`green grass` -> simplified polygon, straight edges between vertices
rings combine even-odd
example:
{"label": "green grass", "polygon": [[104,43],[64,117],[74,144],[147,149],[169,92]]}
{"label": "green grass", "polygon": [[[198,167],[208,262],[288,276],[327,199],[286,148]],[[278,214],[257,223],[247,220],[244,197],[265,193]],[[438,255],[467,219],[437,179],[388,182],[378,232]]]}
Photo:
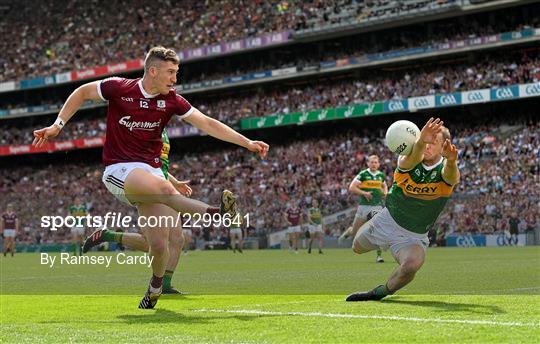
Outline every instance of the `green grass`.
{"label": "green grass", "polygon": [[229,252],[193,252],[182,258],[172,284],[191,293],[186,296],[162,296],[155,310],[145,311],[136,309],[151,272],[143,265],[124,266],[113,263],[110,267],[81,265],[77,266],[58,265],[52,268],[40,264],[39,254],[19,254],[14,259],[1,257],[0,342],[146,342],[150,340],[161,342],[257,342],[272,343],[295,342],[307,343],[366,342],[540,342],[540,247],[519,248],[447,248],[429,249],[426,263],[413,282],[396,295],[381,302],[361,303],[345,303],[344,296],[353,291],[367,289],[385,281],[395,266],[388,254],[386,264],[376,264],[372,254],[358,256],[347,250],[326,250],[324,255],[290,254],[284,251],[247,251],[242,255]]}

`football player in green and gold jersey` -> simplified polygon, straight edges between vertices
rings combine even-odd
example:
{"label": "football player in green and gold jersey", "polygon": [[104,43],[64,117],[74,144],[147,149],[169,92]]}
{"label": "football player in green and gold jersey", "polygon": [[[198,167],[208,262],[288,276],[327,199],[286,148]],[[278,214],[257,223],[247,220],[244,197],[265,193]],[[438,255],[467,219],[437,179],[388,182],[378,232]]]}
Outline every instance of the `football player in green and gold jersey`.
{"label": "football player in green and gold jersey", "polygon": [[[359,205],[354,220],[353,225],[348,228],[339,238],[339,242],[350,236],[354,237],[358,231],[358,229],[376,213],[384,208],[384,199],[389,191],[385,179],[384,173],[379,170],[380,164],[378,155],[370,155],[367,160],[368,169],[361,170],[349,185],[349,192],[359,197],[358,200]],[[381,255],[381,249],[377,250],[376,262],[382,263],[384,261]]]}
{"label": "football player in green and gold jersey", "polygon": [[87,205],[82,201],[80,197],[76,197],[74,204],[71,205],[68,210],[70,216],[74,217],[76,221],[74,226],[71,229],[72,240],[74,244],[74,255],[81,255],[81,246],[83,242],[85,233],[85,218],[88,214]]}
{"label": "football player in green and gold jersey", "polygon": [[369,291],[353,293],[347,297],[346,301],[358,301],[379,300],[397,291],[412,281],[416,273],[424,263],[426,251],[429,241],[427,234],[437,219],[451,195],[455,185],[460,181],[460,174],[457,163],[458,149],[452,144],[449,130],[443,126],[443,121],[431,118],[422,129],[409,156],[399,156],[398,165],[394,173],[394,181],[386,202],[386,207],[361,227],[353,242],[353,251],[360,254],[379,248],[389,248],[399,265],[384,285],[380,285]]}
{"label": "football player in green and gold jersey", "polygon": [[310,239],[309,237],[308,251],[309,255],[311,253],[312,243],[315,237],[318,241],[319,254],[322,254],[323,240],[324,233],[322,217],[322,213],[320,208],[317,199],[312,199],[312,207],[308,209],[308,216]]}

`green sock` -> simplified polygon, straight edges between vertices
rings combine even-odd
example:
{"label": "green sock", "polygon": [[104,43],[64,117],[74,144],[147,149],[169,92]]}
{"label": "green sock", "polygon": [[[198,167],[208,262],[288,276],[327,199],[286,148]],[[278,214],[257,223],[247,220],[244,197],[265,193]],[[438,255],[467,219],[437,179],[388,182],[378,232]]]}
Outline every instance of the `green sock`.
{"label": "green sock", "polygon": [[377,295],[387,296],[388,295],[392,295],[393,293],[388,288],[386,284],[385,285],[381,285],[377,287],[374,289],[374,293]]}
{"label": "green sock", "polygon": [[174,271],[166,270],[163,279],[163,289],[167,289],[171,288],[171,282]]}
{"label": "green sock", "polygon": [[122,232],[117,232],[109,230],[105,230],[103,235],[104,241],[109,242],[114,242],[121,243],[123,234]]}
{"label": "green sock", "polygon": [[381,249],[379,249],[375,252],[377,253],[377,257],[380,257],[382,253]]}

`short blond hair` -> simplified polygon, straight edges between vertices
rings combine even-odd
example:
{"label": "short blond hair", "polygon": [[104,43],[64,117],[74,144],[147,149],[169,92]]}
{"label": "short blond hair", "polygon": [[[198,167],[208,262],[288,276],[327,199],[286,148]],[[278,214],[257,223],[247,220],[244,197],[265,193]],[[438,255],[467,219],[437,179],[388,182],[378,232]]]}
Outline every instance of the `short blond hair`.
{"label": "short blond hair", "polygon": [[175,63],[177,66],[181,61],[176,53],[173,49],[169,49],[162,46],[157,46],[150,49],[146,56],[144,63],[144,71],[147,72],[151,66],[155,66],[155,63],[159,61],[169,61]]}

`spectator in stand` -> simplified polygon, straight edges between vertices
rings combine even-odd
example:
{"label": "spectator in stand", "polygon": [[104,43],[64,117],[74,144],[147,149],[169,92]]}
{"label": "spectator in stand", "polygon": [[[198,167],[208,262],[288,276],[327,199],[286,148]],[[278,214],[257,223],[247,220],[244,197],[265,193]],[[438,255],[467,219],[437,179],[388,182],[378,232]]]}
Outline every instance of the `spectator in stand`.
{"label": "spectator in stand", "polygon": [[[302,206],[308,205],[315,196],[320,199],[325,216],[354,206],[355,199],[347,194],[348,183],[368,154],[379,154],[386,175],[391,179],[396,157],[383,145],[384,130],[338,132],[319,138],[308,137],[276,148],[271,157],[254,169],[255,160],[240,150],[230,149],[185,156],[178,160],[171,159],[171,173],[191,179],[195,192],[207,203],[214,203],[225,186],[242,195],[246,203],[252,207],[245,209],[258,232],[263,233],[284,229],[281,219],[273,214],[282,214],[290,195],[296,195]],[[468,232],[485,234],[500,233],[508,228],[508,218],[518,208],[521,225],[531,230],[538,225],[538,208],[540,173],[540,125],[538,121],[529,124],[504,122],[499,122],[488,125],[471,124],[469,128],[460,127],[461,133],[453,139],[461,149],[459,162],[463,181],[455,188],[455,197],[450,200],[434,229],[446,234]],[[75,164],[66,164],[62,173],[51,169],[36,169],[31,166],[0,170],[0,193],[8,196],[22,222],[30,228],[29,233],[40,234],[42,243],[69,242],[69,232],[66,228],[53,232],[40,227],[40,216],[63,214],[73,195],[78,194],[89,200],[89,210],[94,215],[102,215],[111,210],[137,218],[132,209],[120,205],[110,208],[110,195],[100,186],[101,170],[100,165]],[[351,218],[326,226],[327,235],[338,236]],[[45,188],[54,190],[56,197],[52,198],[40,191]],[[23,241],[34,242],[32,235],[25,235]],[[5,199],[0,198],[0,209],[6,206]]]}

